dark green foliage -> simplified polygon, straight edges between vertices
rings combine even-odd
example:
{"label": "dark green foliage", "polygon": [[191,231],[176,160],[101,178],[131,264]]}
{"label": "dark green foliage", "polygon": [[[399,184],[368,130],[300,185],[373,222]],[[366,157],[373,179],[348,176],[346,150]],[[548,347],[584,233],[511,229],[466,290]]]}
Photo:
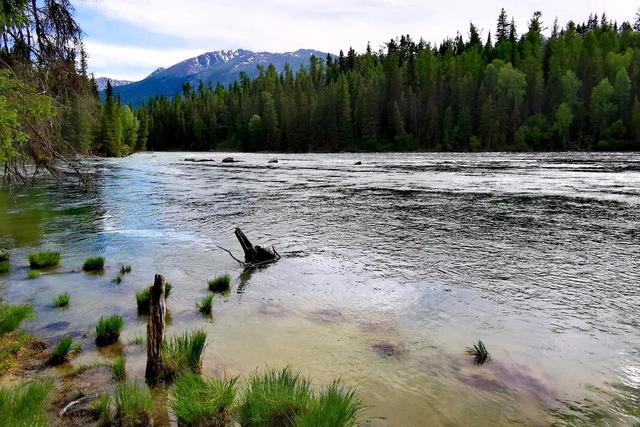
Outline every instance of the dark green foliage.
{"label": "dark green foliage", "polygon": [[112,369],[112,376],[114,380],[119,381],[126,379],[126,358],[123,356],[119,356],[113,363],[111,367]]}
{"label": "dark green foliage", "polygon": [[0,334],[12,332],[18,329],[24,320],[32,318],[34,314],[34,311],[31,305],[24,304],[20,305],[12,305],[0,304]]}
{"label": "dark green foliage", "polygon": [[461,35],[436,46],[404,36],[390,41],[382,52],[349,53],[347,58],[312,58],[305,69],[295,72],[287,67],[279,74],[273,66],[262,69],[255,80],[244,79],[227,87],[185,87],[184,94],[150,99],[141,111],[150,121],[148,146],[156,150],[179,149],[206,150],[234,146],[246,151],[276,150],[287,151],[368,151],[397,150],[488,151],[594,149],[640,149],[638,125],[634,123],[634,101],[640,94],[640,73],[636,58],[640,55],[640,32],[632,32],[628,24],[618,30],[608,21],[556,29],[551,37],[542,36],[543,17],[536,11],[520,36],[506,10],[499,13],[495,43],[481,44],[478,29],[471,23],[466,42]]}
{"label": "dark green foliage", "polygon": [[10,255],[9,251],[5,249],[0,249],[0,262],[4,262],[9,261]]}
{"label": "dark green foliage", "polygon": [[63,363],[67,361],[68,354],[69,354],[72,348],[73,340],[71,336],[67,336],[62,338],[50,353],[49,363],[53,365],[58,365]]}
{"label": "dark green foliage", "polygon": [[116,275],[111,281],[112,283],[119,284],[122,282],[123,278],[121,275]]}
{"label": "dark green foliage", "polygon": [[41,252],[32,253],[28,255],[28,259],[30,264],[30,267],[34,269],[51,267],[59,264],[61,256],[59,252],[53,251],[39,251]]}
{"label": "dark green foliage", "polygon": [[105,259],[101,255],[96,257],[90,257],[85,260],[82,267],[83,271],[87,272],[91,272],[100,271],[104,269],[104,265]]}
{"label": "dark green foliage", "polygon": [[230,424],[230,412],[236,396],[236,379],[222,380],[215,378],[203,378],[196,374],[187,371],[180,374],[175,378],[169,399],[168,406],[176,417],[179,425],[188,426],[225,426]]}
{"label": "dark green foliage", "polygon": [[223,275],[217,276],[215,278],[208,280],[208,286],[210,291],[215,292],[222,292],[230,289],[231,277],[228,273]]}
{"label": "dark green foliage", "polygon": [[70,301],[70,295],[66,292],[62,294],[60,294],[54,298],[53,303],[55,307],[60,307],[60,308],[68,306]]}
{"label": "dark green foliage", "polygon": [[[151,285],[139,291],[135,294],[138,311],[139,314],[144,314],[148,313],[150,308],[151,290]],[[167,282],[165,285],[165,300],[170,296],[172,289],[172,284]]]}
{"label": "dark green foliage", "polygon": [[123,276],[126,274],[127,274],[131,273],[132,269],[133,268],[129,265],[122,265],[119,270],[121,276]]}
{"label": "dark green foliage", "polygon": [[146,385],[136,382],[127,381],[119,383],[116,387],[114,396],[116,425],[131,426],[142,426],[149,425],[151,415],[152,403],[152,399],[150,391]]}
{"label": "dark green foliage", "polygon": [[0,262],[0,274],[5,274],[9,272],[10,270],[10,265],[8,261],[2,261],[4,262]]}
{"label": "dark green foliage", "polygon": [[208,295],[204,297],[201,300],[196,303],[196,307],[201,313],[209,315],[212,313],[212,309],[213,295]]}
{"label": "dark green foliage", "polygon": [[45,403],[52,386],[49,383],[41,381],[32,381],[15,384],[11,386],[0,387],[0,408],[1,424],[7,426],[14,426],[45,427],[48,423],[44,408]]}
{"label": "dark green foliage", "polygon": [[124,326],[123,318],[119,315],[113,315],[106,317],[100,317],[96,326],[96,346],[104,346],[112,344],[117,341]]}
{"label": "dark green foliage", "polygon": [[200,372],[202,355],[206,346],[207,333],[203,330],[195,330],[190,333],[186,332],[181,335],[175,336],[163,342],[162,353],[168,377],[172,377],[181,372],[187,370],[196,373]]}
{"label": "dark green foliage", "polygon": [[474,363],[478,365],[484,364],[490,357],[490,353],[487,350],[482,341],[478,341],[478,344],[474,343],[472,347],[468,347],[466,350],[467,354],[468,354],[474,357]]}

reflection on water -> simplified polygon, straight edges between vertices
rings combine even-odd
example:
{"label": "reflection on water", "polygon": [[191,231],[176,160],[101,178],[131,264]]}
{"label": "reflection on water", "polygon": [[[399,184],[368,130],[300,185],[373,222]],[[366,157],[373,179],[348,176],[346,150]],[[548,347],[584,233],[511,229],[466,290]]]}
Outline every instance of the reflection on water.
{"label": "reflection on water", "polygon": [[[144,349],[127,341],[145,330],[145,317],[137,317],[134,293],[150,283],[155,272],[163,273],[175,287],[168,302],[172,320],[168,334],[196,327],[206,328],[210,338],[204,365],[206,373],[242,375],[266,365],[295,365],[322,384],[338,376],[358,387],[368,407],[365,417],[369,425],[529,425],[632,424],[639,421],[640,357],[640,268],[640,154],[555,154],[513,155],[495,154],[287,155],[276,164],[267,164],[270,155],[235,154],[243,163],[221,164],[222,155],[165,153],[135,155],[125,159],[95,161],[99,171],[98,191],[88,195],[76,189],[46,186],[12,195],[0,191],[0,245],[12,248],[11,275],[0,277],[0,295],[10,301],[27,301],[35,305],[39,317],[28,326],[51,341],[69,333],[85,341],[86,350],[76,364],[125,353],[130,377],[144,375]],[[255,243],[274,244],[285,258],[267,268],[245,270],[216,246],[240,250],[232,231],[239,225]],[[112,313],[122,313],[127,326],[119,345],[97,352],[90,334],[98,316]],[[26,253],[40,246],[59,249],[64,257],[59,267],[34,280],[26,280]],[[233,276],[232,293],[215,296],[213,317],[201,318],[193,304],[206,294],[206,279],[226,271]],[[486,343],[494,359],[483,367],[474,366],[463,350],[479,338]],[[86,255],[103,254],[107,259],[106,273],[100,276],[77,273]],[[72,295],[68,311],[51,308],[51,298],[64,291]],[[111,282],[121,264],[132,264],[133,270],[119,285]],[[217,158],[217,162],[184,162],[185,157]],[[158,389],[157,408],[167,392]],[[166,423],[166,414],[157,413],[159,423]]]}

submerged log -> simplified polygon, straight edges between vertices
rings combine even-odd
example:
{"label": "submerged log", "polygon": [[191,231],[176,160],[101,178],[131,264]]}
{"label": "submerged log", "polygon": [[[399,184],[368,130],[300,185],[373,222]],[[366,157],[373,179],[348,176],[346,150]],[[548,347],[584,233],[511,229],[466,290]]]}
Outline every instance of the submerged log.
{"label": "submerged log", "polygon": [[253,246],[244,233],[240,228],[235,228],[235,234],[245,254],[245,262],[250,263],[263,263],[269,261],[273,261],[277,259],[278,255],[273,246],[267,247],[257,245]]}
{"label": "submerged log", "polygon": [[148,382],[153,383],[162,379],[165,370],[161,352],[162,343],[164,338],[166,308],[165,293],[165,280],[163,276],[156,274],[153,285],[150,290],[150,311],[147,328],[147,360],[145,377]]}

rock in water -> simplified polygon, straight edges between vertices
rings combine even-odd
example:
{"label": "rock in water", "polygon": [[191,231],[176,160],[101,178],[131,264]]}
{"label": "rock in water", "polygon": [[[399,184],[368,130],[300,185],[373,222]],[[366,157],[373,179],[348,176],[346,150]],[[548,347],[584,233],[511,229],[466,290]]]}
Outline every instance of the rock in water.
{"label": "rock in water", "polygon": [[232,157],[227,157],[222,160],[222,163],[232,163],[236,162],[234,158]]}
{"label": "rock in water", "polygon": [[358,161],[353,164],[355,165],[362,165],[362,162],[360,161]]}
{"label": "rock in water", "polygon": [[278,163],[278,160],[274,158],[275,159],[271,159],[267,162],[270,163]]}

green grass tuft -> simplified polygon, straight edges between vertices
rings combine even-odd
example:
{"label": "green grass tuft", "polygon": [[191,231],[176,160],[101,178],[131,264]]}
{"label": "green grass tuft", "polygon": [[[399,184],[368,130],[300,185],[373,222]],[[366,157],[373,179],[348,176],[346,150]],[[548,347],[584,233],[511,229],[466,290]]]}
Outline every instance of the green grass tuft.
{"label": "green grass tuft", "polygon": [[0,249],[0,262],[4,262],[9,261],[10,258],[10,254],[8,250],[4,249]]}
{"label": "green grass tuft", "polygon": [[72,337],[68,336],[62,338],[59,342],[50,353],[49,363],[52,365],[58,365],[63,363],[67,361],[68,355],[72,347],[73,341]]}
{"label": "green grass tuft", "polygon": [[168,402],[168,406],[177,419],[178,425],[191,426],[225,426],[230,424],[230,413],[236,394],[236,385],[237,379],[221,380],[214,378],[203,378],[196,374],[187,371],[178,375],[175,379]]}
{"label": "green grass tuft", "polygon": [[34,269],[52,267],[58,265],[61,257],[59,252],[55,251],[40,251],[28,255],[28,259],[30,264],[30,267]]}
{"label": "green grass tuft", "polygon": [[223,275],[217,276],[215,278],[208,280],[208,287],[210,291],[215,292],[222,292],[230,289],[231,277],[228,273]]}
{"label": "green grass tuft", "polygon": [[81,269],[86,272],[91,272],[102,271],[104,268],[105,258],[101,256],[95,257],[90,257],[85,260]]}
{"label": "green grass tuft", "polygon": [[354,389],[342,385],[339,381],[335,381],[334,383],[322,390],[314,400],[312,404],[295,419],[295,427],[348,427],[355,426],[358,420],[359,414],[363,411],[363,406]]}
{"label": "green grass tuft", "polygon": [[119,270],[121,276],[123,276],[126,274],[127,274],[131,273],[132,269],[131,265],[122,265]]}
{"label": "green grass tuft", "polygon": [[26,278],[30,280],[38,278],[41,275],[39,271],[35,270],[30,270],[27,274]]}
{"label": "green grass tuft", "polygon": [[118,381],[122,381],[126,379],[126,358],[123,356],[119,356],[114,362],[111,367],[112,369],[112,376],[114,380]]}
{"label": "green grass tuft", "polygon": [[112,415],[110,401],[110,397],[108,393],[104,392],[92,403],[91,407],[97,420],[98,420],[98,425],[103,426],[108,426],[112,425]]}
{"label": "green grass tuft", "polygon": [[117,275],[110,281],[113,283],[119,284],[123,281],[123,277],[121,275]]}
{"label": "green grass tuft", "polygon": [[100,347],[112,344],[118,340],[124,325],[123,318],[119,315],[113,315],[106,317],[100,317],[96,326],[96,345]]}
{"label": "green grass tuft", "polygon": [[168,377],[173,377],[179,373],[187,370],[195,373],[199,373],[201,368],[201,360],[206,344],[207,335],[205,331],[199,329],[191,332],[186,332],[181,335],[175,336],[163,342],[162,353]]}
{"label": "green grass tuft", "polygon": [[141,345],[145,343],[145,337],[140,333],[136,333],[135,335],[128,340],[128,344],[131,345]]}
{"label": "green grass tuft", "polygon": [[[144,314],[148,313],[150,308],[151,290],[151,285],[135,293],[135,295],[138,311],[140,314]],[[165,298],[167,300],[171,293],[172,289],[171,283],[165,283]]]}
{"label": "green grass tuft", "polygon": [[474,363],[477,365],[481,365],[485,363],[490,357],[490,355],[482,341],[478,341],[477,345],[474,343],[472,347],[468,347],[466,350],[467,354],[474,356]]}
{"label": "green grass tuft", "polygon": [[125,381],[118,384],[116,387],[114,398],[116,412],[115,416],[116,420],[116,425],[137,426],[149,425],[151,419],[152,399],[150,391],[146,385],[136,382]]}
{"label": "green grass tuft", "polygon": [[9,273],[10,269],[10,265],[8,261],[4,261],[0,262],[0,274],[5,274]]}
{"label": "green grass tuft", "polygon": [[12,332],[19,328],[22,322],[27,319],[33,318],[34,312],[32,306],[27,304],[17,305],[10,305],[0,304],[0,334]]}
{"label": "green grass tuft", "polygon": [[212,311],[213,295],[208,295],[204,297],[200,300],[201,301],[196,302],[196,307],[200,312],[204,314],[211,315]]}
{"label": "green grass tuft", "polygon": [[0,387],[0,414],[1,419],[0,423],[5,426],[16,426],[43,427],[49,424],[44,410],[44,406],[52,386],[47,382],[36,380],[34,381],[20,383],[10,386]]}
{"label": "green grass tuft", "polygon": [[60,307],[60,308],[68,306],[70,301],[70,295],[66,292],[62,294],[60,294],[54,298],[53,303],[55,307]]}

